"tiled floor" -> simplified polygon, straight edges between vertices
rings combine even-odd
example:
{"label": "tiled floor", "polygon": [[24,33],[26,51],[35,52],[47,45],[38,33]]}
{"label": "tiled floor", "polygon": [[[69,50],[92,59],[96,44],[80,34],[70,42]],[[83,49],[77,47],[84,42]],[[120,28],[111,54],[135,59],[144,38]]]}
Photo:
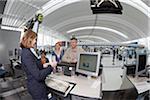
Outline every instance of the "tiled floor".
{"label": "tiled floor", "polygon": [[3,100],[32,100],[32,97],[28,94],[30,93],[25,92],[23,93],[21,93],[13,95],[7,97],[2,99]]}
{"label": "tiled floor", "polygon": [[122,67],[124,63],[124,61],[123,60],[115,59],[113,63],[113,56],[111,55],[104,55],[102,59],[102,63],[104,67]]}

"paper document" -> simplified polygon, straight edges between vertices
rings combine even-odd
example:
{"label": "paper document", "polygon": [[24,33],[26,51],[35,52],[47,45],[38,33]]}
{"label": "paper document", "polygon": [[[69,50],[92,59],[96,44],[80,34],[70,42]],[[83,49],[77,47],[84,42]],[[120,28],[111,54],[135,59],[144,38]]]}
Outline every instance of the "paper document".
{"label": "paper document", "polygon": [[91,88],[99,88],[97,87],[101,84],[100,80],[98,80],[94,81],[94,82],[91,86]]}
{"label": "paper document", "polygon": [[135,84],[136,89],[137,87],[138,93],[140,93],[150,90],[150,84],[145,81],[146,82],[141,82],[135,83]]}

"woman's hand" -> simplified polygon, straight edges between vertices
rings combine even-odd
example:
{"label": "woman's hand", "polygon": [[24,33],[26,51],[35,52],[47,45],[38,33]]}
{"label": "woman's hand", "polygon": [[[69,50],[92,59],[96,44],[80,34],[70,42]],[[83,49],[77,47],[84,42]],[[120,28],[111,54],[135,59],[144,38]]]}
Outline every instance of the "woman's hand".
{"label": "woman's hand", "polygon": [[49,64],[53,67],[55,68],[57,66],[57,62],[53,61],[50,61]]}
{"label": "woman's hand", "polygon": [[49,66],[47,65],[51,65],[49,63],[45,63],[44,65],[43,63],[43,68],[47,68]]}
{"label": "woman's hand", "polygon": [[57,62],[53,62],[55,61],[43,64],[43,68],[47,68],[49,64],[50,66],[51,64],[51,67],[55,68],[57,66]]}

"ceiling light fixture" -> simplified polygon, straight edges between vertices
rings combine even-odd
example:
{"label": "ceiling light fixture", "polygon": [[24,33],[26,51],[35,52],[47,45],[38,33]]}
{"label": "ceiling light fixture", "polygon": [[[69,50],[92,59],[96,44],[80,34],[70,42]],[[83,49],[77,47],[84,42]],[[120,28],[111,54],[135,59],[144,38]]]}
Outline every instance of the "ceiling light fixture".
{"label": "ceiling light fixture", "polygon": [[83,30],[96,29],[109,31],[121,36],[127,39],[129,38],[129,37],[118,31],[114,29],[106,27],[94,26],[95,27],[91,26],[86,26],[88,27],[83,27],[72,29],[66,32],[69,33],[70,33]]}
{"label": "ceiling light fixture", "polygon": [[14,31],[18,31],[22,32],[23,30],[24,29],[18,28],[7,26],[5,26],[1,25],[1,29]]}

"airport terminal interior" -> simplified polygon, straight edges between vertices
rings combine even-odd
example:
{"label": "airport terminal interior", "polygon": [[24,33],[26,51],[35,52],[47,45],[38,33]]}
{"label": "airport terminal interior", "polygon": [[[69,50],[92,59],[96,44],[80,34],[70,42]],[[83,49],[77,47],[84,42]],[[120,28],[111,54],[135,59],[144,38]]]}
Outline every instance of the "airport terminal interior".
{"label": "airport terminal interior", "polygon": [[[56,62],[56,65],[51,74],[47,75],[42,82],[46,87],[48,100],[150,100],[150,27],[150,0],[0,0],[0,100],[46,100],[44,99],[33,99],[32,95],[29,91],[27,83],[28,78],[22,63],[22,48],[19,46],[26,31],[31,30],[37,34],[37,42],[35,48],[29,51],[36,54],[36,59],[42,59],[42,52],[44,51],[49,62]],[[71,41],[76,41],[75,44],[77,49],[67,55],[75,58],[72,63],[70,59],[64,60],[66,52],[72,48],[73,42]],[[55,56],[57,44],[59,44],[60,48],[59,50],[63,51],[63,55],[59,55],[60,58],[58,62]],[[77,52],[78,48],[82,49],[82,52]],[[33,65],[31,65],[29,70],[32,70]],[[37,84],[32,84],[33,88]],[[44,70],[44,66],[43,69],[37,69],[40,70]],[[58,56],[58,52],[56,56]]]}

